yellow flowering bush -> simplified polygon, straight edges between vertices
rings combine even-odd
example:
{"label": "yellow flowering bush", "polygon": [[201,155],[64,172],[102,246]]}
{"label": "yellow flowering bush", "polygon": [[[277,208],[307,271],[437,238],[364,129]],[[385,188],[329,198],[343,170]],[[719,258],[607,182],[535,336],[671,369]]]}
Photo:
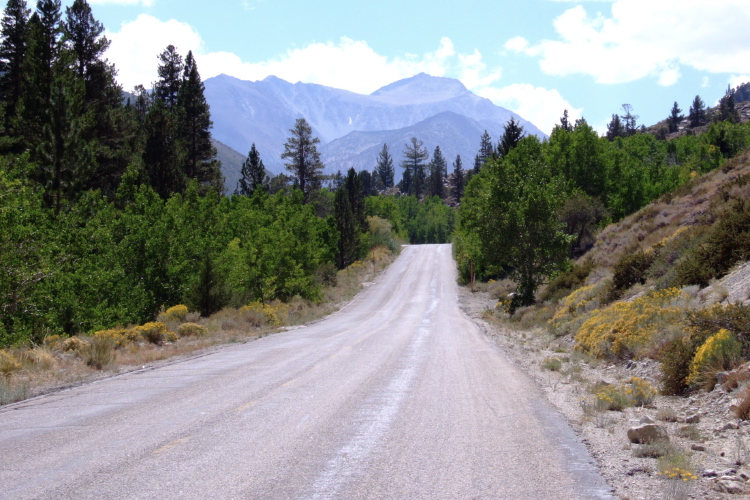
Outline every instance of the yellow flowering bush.
{"label": "yellow flowering bush", "polygon": [[282,324],[286,316],[287,309],[285,305],[280,302],[273,305],[263,303],[256,301],[240,308],[240,312],[246,322],[258,327],[266,325],[278,326]]}
{"label": "yellow flowering bush", "polygon": [[65,352],[71,352],[80,353],[88,348],[89,343],[81,338],[73,336],[67,339],[62,343],[62,350]]}
{"label": "yellow flowering bush", "polygon": [[184,321],[189,312],[187,306],[180,304],[169,308],[165,311],[166,321],[172,321],[179,322]]}
{"label": "yellow flowering bush", "polygon": [[729,331],[725,329],[721,329],[720,331],[707,339],[697,350],[692,361],[687,382],[692,385],[713,385],[716,381],[715,372],[731,368],[732,364],[740,359],[741,353],[741,345],[734,335]]}
{"label": "yellow flowering bush", "polygon": [[624,408],[635,406],[650,406],[657,394],[657,390],[651,386],[648,382],[639,377],[632,377],[626,382],[618,385],[608,384],[599,384],[595,385],[592,391],[594,395],[596,408],[600,410],[622,411]]}
{"label": "yellow flowering bush", "polygon": [[646,381],[639,377],[631,377],[625,387],[625,391],[632,401],[633,406],[648,406],[652,405],[658,391]]}
{"label": "yellow flowering bush", "polygon": [[659,329],[681,321],[686,311],[680,304],[690,297],[679,289],[672,288],[652,292],[647,295],[628,302],[617,302],[605,308],[592,311],[589,317],[581,326],[575,338],[577,349],[599,358],[614,356],[624,357],[630,355],[636,355],[644,348],[649,346]]}
{"label": "yellow flowering bush", "polygon": [[167,340],[168,335],[166,324],[162,322],[150,322],[143,325],[135,327],[134,329],[141,337],[154,344],[160,344]]}
{"label": "yellow flowering bush", "polygon": [[5,350],[0,350],[0,373],[4,376],[8,377],[15,371],[19,370],[21,367],[21,363],[17,360],[15,356],[9,352]]}
{"label": "yellow flowering bush", "polygon": [[661,476],[666,479],[687,481],[696,480],[698,479],[696,475],[692,472],[686,469],[678,467],[671,467],[657,474],[657,475]]}
{"label": "yellow flowering bush", "polygon": [[571,293],[563,299],[552,318],[548,322],[548,328],[554,335],[559,336],[575,332],[585,320],[588,313],[596,308],[598,304],[598,299],[602,294],[602,289],[605,285],[604,280],[598,283],[581,287]]}
{"label": "yellow flowering bush", "polygon": [[101,330],[92,334],[92,338],[96,339],[103,338],[107,338],[111,340],[118,349],[133,343],[141,339],[140,333],[136,329],[114,328],[115,329]]}
{"label": "yellow flowering bush", "polygon": [[178,332],[177,332],[180,337],[193,336],[198,336],[196,337],[204,336],[208,333],[208,329],[206,327],[196,323],[181,323],[178,328]]}
{"label": "yellow flowering bush", "polygon": [[49,335],[44,338],[43,342],[43,346],[48,349],[52,351],[61,351],[63,346],[64,338],[60,335],[55,334],[53,335]]}

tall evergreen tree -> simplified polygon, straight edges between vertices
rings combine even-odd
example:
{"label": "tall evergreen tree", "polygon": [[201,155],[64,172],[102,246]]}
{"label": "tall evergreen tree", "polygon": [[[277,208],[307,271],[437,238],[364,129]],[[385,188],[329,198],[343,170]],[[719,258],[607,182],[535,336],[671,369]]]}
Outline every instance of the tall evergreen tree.
{"label": "tall evergreen tree", "polygon": [[394,186],[394,177],[395,173],[392,156],[390,154],[388,148],[387,143],[384,143],[383,147],[378,157],[376,168],[376,172],[385,190]]}
{"label": "tall evergreen tree", "polygon": [[620,117],[622,121],[624,132],[624,136],[628,137],[634,135],[637,131],[637,120],[639,117],[638,115],[634,115],[632,105],[628,104],[623,104],[622,107],[624,114]]}
{"label": "tall evergreen tree", "polygon": [[146,171],[151,185],[160,196],[165,199],[175,192],[182,192],[186,186],[186,181],[182,167],[184,155],[184,151],[178,137],[179,124],[176,115],[169,110],[162,99],[156,98],[149,108],[144,125],[145,144],[143,151],[143,159]]}
{"label": "tall evergreen tree", "polygon": [[481,169],[482,163],[481,157],[477,153],[474,160],[473,173],[477,174],[478,173],[479,173]]}
{"label": "tall evergreen tree", "polygon": [[700,96],[696,95],[690,107],[688,118],[689,119],[690,127],[692,128],[704,125],[708,122],[707,117],[706,108],[704,103]]}
{"label": "tall evergreen tree", "polygon": [[30,13],[25,0],[9,0],[0,23],[0,36],[2,40],[0,44],[0,99],[5,105],[6,121],[5,125],[7,129],[11,124],[8,118],[15,115],[17,104],[21,97],[23,80],[22,65],[26,53],[27,37],[27,27]]}
{"label": "tall evergreen tree", "polygon": [[619,115],[613,114],[610,122],[607,126],[607,130],[606,135],[607,139],[611,141],[618,137],[624,137],[625,133],[624,128]]}
{"label": "tall evergreen tree", "polygon": [[253,143],[246,159],[243,163],[241,171],[241,176],[238,182],[237,194],[249,196],[259,190],[266,190],[269,182],[264,165],[259,153],[256,148],[255,144]]}
{"label": "tall evergreen tree", "polygon": [[465,181],[465,175],[463,170],[461,156],[457,155],[456,159],[453,163],[453,168],[454,168],[452,181],[452,194],[456,202],[459,203],[464,191]]}
{"label": "tall evergreen tree", "polygon": [[153,85],[155,97],[162,100],[167,108],[171,111],[175,110],[178,104],[178,95],[182,81],[183,67],[183,59],[174,46],[170,44],[166,48],[158,57],[160,62],[157,72],[160,79]]}
{"label": "tall evergreen tree", "polygon": [[735,107],[735,91],[729,87],[728,87],[724,96],[720,99],[716,115],[714,119],[718,122],[726,121],[732,123],[739,123],[740,119],[739,114]]}
{"label": "tall evergreen tree", "polygon": [[478,155],[480,167],[493,155],[494,151],[494,146],[492,142],[491,137],[486,129],[481,137],[480,143],[480,147]]}
{"label": "tall evergreen tree", "polygon": [[60,0],[40,0],[34,13],[29,20],[26,55],[22,65],[23,83],[18,115],[18,130],[23,133],[27,146],[33,151],[42,140],[44,125],[47,121],[53,84],[59,71],[60,35],[61,37],[60,20]]}
{"label": "tall evergreen tree", "polygon": [[563,115],[560,120],[560,127],[564,130],[568,132],[572,131],[573,130],[573,126],[569,123],[568,111],[569,110],[565,109]]}
{"label": "tall evergreen tree", "polygon": [[304,118],[298,118],[293,129],[290,129],[291,136],[287,139],[281,158],[287,160],[286,167],[302,191],[305,203],[309,201],[310,193],[314,190],[319,189],[323,167],[316,145],[320,143],[319,138],[313,136],[311,127]]}
{"label": "tall evergreen tree", "polygon": [[191,50],[185,60],[183,76],[178,92],[179,120],[181,124],[180,132],[185,148],[185,159],[184,168],[186,177],[190,179],[196,179],[202,187],[215,187],[220,193],[223,189],[223,181],[220,168],[220,163],[216,158],[216,150],[212,143],[210,130],[212,123],[210,117],[209,106],[205,98],[205,87],[201,79]]}
{"label": "tall evergreen tree", "polygon": [[676,133],[679,129],[679,125],[684,118],[682,111],[679,107],[677,102],[675,101],[671,110],[669,116],[667,120],[668,130],[671,133]]}
{"label": "tall evergreen tree", "polygon": [[423,194],[425,177],[425,161],[429,156],[427,149],[423,147],[423,142],[412,136],[410,143],[405,144],[404,151],[404,155],[405,159],[401,162],[401,167],[405,169],[404,176],[405,181],[408,177],[408,186],[402,186],[405,190],[405,194],[420,196]]}
{"label": "tall evergreen tree", "polygon": [[334,201],[334,217],[339,234],[339,239],[337,243],[337,254],[336,258],[339,269],[343,269],[359,258],[362,252],[362,244],[361,235],[365,230],[367,224],[364,207],[364,198],[363,187],[355,170],[350,168],[342,185],[337,189]]}
{"label": "tall evergreen tree", "polygon": [[514,117],[513,117],[504,125],[504,132],[498,145],[498,154],[501,156],[506,156],[512,149],[516,147],[524,135],[524,128],[519,123],[515,121]]}
{"label": "tall evergreen tree", "polygon": [[445,159],[439,146],[436,146],[432,159],[428,166],[430,172],[429,179],[429,185],[427,191],[429,195],[444,198],[444,180],[447,175],[447,162]]}

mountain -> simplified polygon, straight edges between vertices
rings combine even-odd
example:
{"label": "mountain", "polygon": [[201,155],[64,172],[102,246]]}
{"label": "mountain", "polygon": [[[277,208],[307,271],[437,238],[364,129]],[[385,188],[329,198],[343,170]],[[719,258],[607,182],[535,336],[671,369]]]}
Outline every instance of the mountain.
{"label": "mountain", "polygon": [[[353,165],[369,169],[374,167],[377,152],[367,164],[363,156],[368,150],[382,148],[382,142],[364,148],[363,137],[356,134],[374,132],[399,142],[388,142],[396,162],[400,161],[404,141],[399,138],[411,133],[432,149],[438,144],[446,151],[461,155],[466,163],[472,161],[479,147],[480,137],[486,128],[496,141],[505,123],[512,117],[519,121],[528,133],[545,137],[538,128],[511,112],[469,91],[458,80],[430,76],[423,73],[383,87],[369,95],[365,95],[315,84],[291,83],[272,76],[257,82],[244,81],[225,75],[207,79],[205,95],[210,106],[214,127],[212,133],[215,138],[244,155],[255,142],[268,169],[275,173],[285,170],[280,155],[296,119],[303,116],[310,124],[314,133],[321,141],[320,149],[323,162],[331,164],[326,171],[344,170]],[[453,137],[441,132],[437,126],[428,127],[429,120],[447,112],[452,113],[441,118],[458,137]],[[359,151],[348,156],[344,145],[359,144]],[[333,143],[352,133],[356,135],[337,145]],[[376,140],[377,134],[366,137],[371,141]],[[441,139],[456,145],[442,144]]]}
{"label": "mountain", "polygon": [[436,146],[440,146],[443,155],[448,162],[448,169],[451,173],[456,156],[461,155],[464,169],[473,168],[474,156],[478,148],[478,139],[486,129],[494,137],[502,134],[502,126],[495,124],[483,124],[454,112],[446,111],[422,121],[414,125],[396,130],[367,132],[353,132],[320,147],[321,157],[325,158],[325,173],[334,173],[339,170],[343,172],[352,166],[357,170],[372,170],[384,143],[388,144],[390,153],[394,160],[396,183],[402,178],[402,170],[399,165],[403,157],[403,149],[413,136],[422,140],[431,157]]}

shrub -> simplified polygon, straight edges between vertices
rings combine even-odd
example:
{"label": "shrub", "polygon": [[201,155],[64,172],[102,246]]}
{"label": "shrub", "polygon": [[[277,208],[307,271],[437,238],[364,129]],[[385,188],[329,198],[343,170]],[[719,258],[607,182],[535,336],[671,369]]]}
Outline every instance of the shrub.
{"label": "shrub", "polygon": [[97,337],[93,337],[83,352],[83,358],[87,365],[100,370],[111,364],[115,358],[115,351],[116,345],[114,340],[107,336],[101,336]]}
{"label": "shrub", "polygon": [[206,327],[196,323],[181,323],[178,328],[178,335],[181,337],[194,336],[199,337],[207,335],[208,331]]}
{"label": "shrub", "polygon": [[92,338],[108,338],[113,341],[117,349],[124,347],[140,339],[140,334],[133,329],[115,328],[116,329],[101,330],[92,334]]}
{"label": "shrub", "polygon": [[274,304],[274,306],[258,302],[253,302],[239,309],[244,320],[254,326],[259,327],[266,325],[270,325],[277,326],[283,324],[283,320],[287,309],[279,302]]}
{"label": "shrub", "polygon": [[662,374],[661,389],[662,394],[667,395],[679,395],[684,393],[688,387],[687,379],[690,373],[690,368],[694,351],[688,337],[678,337],[672,339],[665,344],[659,352],[658,359],[661,363],[660,369]]}
{"label": "shrub", "polygon": [[607,283],[601,280],[599,283],[582,287],[576,290],[566,297],[562,301],[551,320],[548,321],[548,327],[551,333],[556,336],[560,336],[573,333],[578,329],[585,319],[588,312],[596,309],[599,305],[597,298]]}
{"label": "shrub", "polygon": [[631,377],[625,388],[626,394],[628,394],[632,400],[633,406],[638,406],[643,407],[652,405],[657,394],[657,391],[645,380],[639,377]]}
{"label": "shrub", "polygon": [[633,252],[625,252],[613,268],[613,273],[612,284],[615,290],[623,291],[628,289],[637,283],[645,284],[647,277],[647,272],[654,261],[656,251],[651,250],[645,251],[640,251]]}
{"label": "shrub", "polygon": [[625,387],[621,386],[617,386],[610,384],[597,384],[594,388],[593,392],[597,402],[597,407],[604,410],[617,411],[622,411],[626,408],[632,406],[632,399],[627,392]]}
{"label": "shrub", "polygon": [[555,357],[551,357],[545,359],[542,364],[542,368],[546,370],[558,372],[562,369],[562,362],[559,358]]}
{"label": "shrub", "polygon": [[745,420],[750,420],[750,387],[746,387],[739,395],[739,404],[730,408],[738,419]]}
{"label": "shrub", "polygon": [[5,350],[0,350],[0,372],[3,376],[8,377],[15,371],[21,369],[21,364],[14,355]]}
{"label": "shrub", "polygon": [[49,335],[44,338],[42,345],[46,348],[52,351],[63,351],[63,346],[64,338],[60,335]]}
{"label": "shrub", "polygon": [[140,336],[149,342],[159,345],[163,343],[167,338],[167,329],[165,323],[161,322],[150,322],[140,326],[135,327],[134,330],[138,332]]}
{"label": "shrub", "polygon": [[180,304],[169,308],[164,313],[166,317],[167,321],[172,321],[179,322],[184,321],[189,312],[187,306]]}
{"label": "shrub", "polygon": [[733,364],[737,362],[740,356],[741,346],[733,334],[726,329],[722,330],[708,338],[697,350],[692,361],[687,383],[700,386],[710,390],[716,382],[716,372],[731,369]]}
{"label": "shrub", "polygon": [[540,296],[540,301],[545,302],[559,298],[563,294],[576,289],[582,286],[594,267],[593,260],[587,259],[581,264],[572,264],[569,270],[557,276],[551,280]]}
{"label": "shrub", "polygon": [[78,337],[74,337],[67,338],[62,344],[62,348],[64,352],[74,352],[79,354],[88,348],[88,342]]}
{"label": "shrub", "polygon": [[329,263],[324,263],[319,265],[315,272],[315,279],[319,284],[330,287],[334,287],[337,286],[337,282],[338,270],[333,264]]}
{"label": "shrub", "polygon": [[684,310],[679,304],[689,297],[679,289],[668,289],[654,292],[629,302],[619,302],[602,309],[593,311],[588,318],[581,326],[575,338],[576,348],[596,357],[602,358],[613,357],[628,358],[636,356],[650,346],[659,329],[681,321],[684,315]]}
{"label": "shrub", "polygon": [[696,345],[700,345],[709,337],[721,329],[725,329],[733,333],[743,347],[743,354],[746,358],[750,352],[750,306],[739,304],[731,304],[727,305],[715,304],[714,306],[697,311],[692,312],[687,315],[687,320],[691,334],[691,337],[695,339]]}

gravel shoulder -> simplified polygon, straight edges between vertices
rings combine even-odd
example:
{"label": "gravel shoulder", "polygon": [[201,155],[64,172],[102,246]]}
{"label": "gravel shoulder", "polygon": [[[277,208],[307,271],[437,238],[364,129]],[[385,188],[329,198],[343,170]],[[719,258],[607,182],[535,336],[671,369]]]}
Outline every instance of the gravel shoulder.
{"label": "gravel shoulder", "polygon": [[[567,419],[597,461],[601,473],[620,499],[695,498],[725,499],[749,496],[750,488],[750,423],[736,420],[730,409],[734,397],[719,388],[709,393],[703,392],[688,398],[657,396],[652,407],[627,408],[623,411],[593,411],[583,404],[584,398],[591,397],[589,388],[597,382],[617,384],[627,381],[632,377],[641,377],[657,388],[659,381],[658,363],[652,361],[632,362],[627,366],[593,361],[574,351],[570,337],[555,339],[543,329],[527,331],[513,330],[498,322],[490,312],[495,303],[486,292],[473,292],[461,286],[459,296],[461,307],[507,355],[518,366],[534,380],[548,399]],[[631,444],[627,436],[628,429],[651,421],[667,430],[671,443],[684,452],[697,476],[695,480],[683,481],[666,479],[658,474],[657,460],[653,458],[640,458],[635,455],[642,445]],[[561,369],[554,371],[543,368],[550,357],[561,360]]]}

